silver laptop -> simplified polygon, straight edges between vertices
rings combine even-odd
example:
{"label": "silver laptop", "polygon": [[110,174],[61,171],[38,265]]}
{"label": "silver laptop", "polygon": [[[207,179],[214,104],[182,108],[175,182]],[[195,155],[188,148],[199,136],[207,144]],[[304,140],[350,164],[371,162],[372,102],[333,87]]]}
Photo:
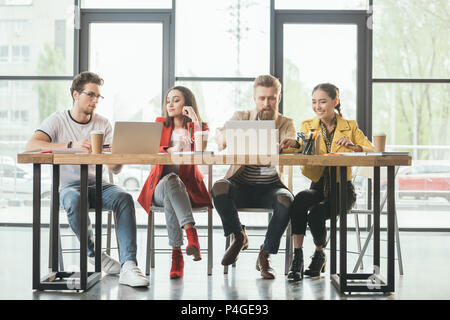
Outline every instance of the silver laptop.
{"label": "silver laptop", "polygon": [[227,147],[227,154],[248,155],[269,155],[278,154],[279,134],[276,128],[274,120],[229,120],[225,124]]}
{"label": "silver laptop", "polygon": [[111,152],[117,154],[157,154],[159,150],[161,136],[163,123],[161,122],[115,122],[114,132]]}

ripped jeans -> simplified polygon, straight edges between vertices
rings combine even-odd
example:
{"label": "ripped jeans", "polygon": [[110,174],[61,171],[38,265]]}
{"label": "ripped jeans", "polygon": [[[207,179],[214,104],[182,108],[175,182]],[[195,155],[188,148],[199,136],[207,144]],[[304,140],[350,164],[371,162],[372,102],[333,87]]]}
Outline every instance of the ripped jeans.
{"label": "ripped jeans", "polygon": [[225,237],[229,236],[230,234],[240,232],[242,228],[238,213],[238,208],[273,208],[274,211],[269,223],[262,248],[271,254],[277,254],[280,244],[281,238],[288,225],[290,218],[289,213],[289,209],[294,197],[290,191],[280,184],[250,185],[237,184],[225,179],[216,181],[211,191],[215,207],[222,221]]}
{"label": "ripped jeans", "polygon": [[189,223],[196,225],[192,213],[192,208],[188,193],[184,184],[176,173],[170,173],[161,178],[154,191],[153,202],[156,205],[164,208],[169,241],[169,245],[173,247],[179,247],[183,245],[183,233],[181,227]]}

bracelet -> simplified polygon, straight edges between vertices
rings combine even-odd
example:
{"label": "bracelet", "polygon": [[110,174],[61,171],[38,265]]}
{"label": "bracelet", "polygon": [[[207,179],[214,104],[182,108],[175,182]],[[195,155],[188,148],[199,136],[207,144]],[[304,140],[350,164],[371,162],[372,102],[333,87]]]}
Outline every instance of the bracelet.
{"label": "bracelet", "polygon": [[72,148],[72,141],[69,141],[68,145],[67,143],[67,148]]}

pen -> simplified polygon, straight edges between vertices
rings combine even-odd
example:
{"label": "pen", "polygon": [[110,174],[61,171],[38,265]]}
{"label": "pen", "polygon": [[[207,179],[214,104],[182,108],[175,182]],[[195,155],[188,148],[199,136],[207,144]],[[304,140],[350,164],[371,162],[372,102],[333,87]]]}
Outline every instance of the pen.
{"label": "pen", "polygon": [[[190,126],[189,131],[189,136],[191,140],[192,138],[192,126]],[[190,151],[194,150],[193,149],[193,144],[191,143],[190,147]]]}

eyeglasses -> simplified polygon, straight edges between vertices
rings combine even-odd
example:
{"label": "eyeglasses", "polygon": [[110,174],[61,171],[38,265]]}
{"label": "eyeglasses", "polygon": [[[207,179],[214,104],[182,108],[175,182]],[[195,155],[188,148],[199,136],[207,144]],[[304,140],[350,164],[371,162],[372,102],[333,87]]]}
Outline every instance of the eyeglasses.
{"label": "eyeglasses", "polygon": [[101,95],[97,95],[93,92],[81,91],[79,90],[80,93],[83,93],[90,97],[91,100],[95,100],[93,99],[97,98],[99,102],[100,101],[105,98]]}

